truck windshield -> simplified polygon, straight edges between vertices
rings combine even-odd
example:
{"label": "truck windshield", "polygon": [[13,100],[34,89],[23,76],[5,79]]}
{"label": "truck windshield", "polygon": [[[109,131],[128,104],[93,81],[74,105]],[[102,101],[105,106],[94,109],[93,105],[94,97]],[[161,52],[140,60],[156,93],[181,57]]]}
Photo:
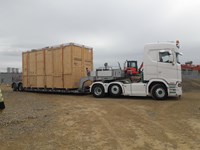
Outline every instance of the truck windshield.
{"label": "truck windshield", "polygon": [[128,62],[127,67],[131,67],[136,68],[137,66],[136,67],[136,62],[128,61],[127,64]]}

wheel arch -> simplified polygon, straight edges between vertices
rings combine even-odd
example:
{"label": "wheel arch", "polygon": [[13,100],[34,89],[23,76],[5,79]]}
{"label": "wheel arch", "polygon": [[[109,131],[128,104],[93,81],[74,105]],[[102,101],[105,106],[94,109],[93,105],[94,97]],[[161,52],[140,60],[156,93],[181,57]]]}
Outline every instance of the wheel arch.
{"label": "wheel arch", "polygon": [[24,85],[23,84],[22,82],[18,82],[18,86],[20,85]]}
{"label": "wheel arch", "polygon": [[18,91],[23,91],[24,90],[23,87],[23,83],[22,82],[18,82],[18,87],[17,85]]}
{"label": "wheel arch", "polygon": [[95,85],[99,85],[103,86],[105,92],[107,92],[107,89],[104,84],[106,83],[100,82],[95,82],[91,84],[93,85],[90,86],[90,93],[91,93],[93,88]]}
{"label": "wheel arch", "polygon": [[16,82],[12,82],[11,87],[13,88],[15,84],[18,88],[18,84],[20,83]]}
{"label": "wheel arch", "polygon": [[108,90],[110,86],[114,84],[118,84],[121,88],[122,89],[122,93],[124,93],[123,83],[119,82],[103,83],[104,82],[96,82],[92,83],[92,85],[90,87],[90,92],[92,92],[92,88],[95,87],[93,86],[98,84],[103,86],[104,88],[105,93],[108,93]]}
{"label": "wheel arch", "polygon": [[159,79],[161,80],[156,79],[154,80],[152,80],[148,83],[147,88],[147,94],[150,95],[151,95],[151,90],[153,86],[157,84],[161,84],[164,85],[165,89],[166,87],[167,95],[169,92],[168,91],[168,87],[169,87],[166,81]]}
{"label": "wheel arch", "polygon": [[115,85],[115,84],[120,86],[122,91],[122,95],[124,92],[123,83],[119,82],[113,82],[109,83],[107,90],[113,85]]}
{"label": "wheel arch", "polygon": [[11,89],[12,87],[13,91],[17,91],[18,89],[19,83],[18,82],[13,82],[11,85]]}

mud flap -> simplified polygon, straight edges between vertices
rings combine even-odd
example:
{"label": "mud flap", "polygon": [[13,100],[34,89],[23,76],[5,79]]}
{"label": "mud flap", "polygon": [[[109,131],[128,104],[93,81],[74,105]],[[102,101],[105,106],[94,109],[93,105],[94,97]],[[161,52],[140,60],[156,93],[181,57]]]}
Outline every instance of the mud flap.
{"label": "mud flap", "polygon": [[1,110],[5,109],[5,105],[4,102],[0,102],[0,110]]}

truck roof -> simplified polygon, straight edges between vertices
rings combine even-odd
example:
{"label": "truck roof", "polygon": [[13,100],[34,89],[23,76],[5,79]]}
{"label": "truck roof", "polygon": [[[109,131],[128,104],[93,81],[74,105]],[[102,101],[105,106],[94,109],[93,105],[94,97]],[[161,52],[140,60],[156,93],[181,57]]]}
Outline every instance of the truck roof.
{"label": "truck roof", "polygon": [[159,50],[168,49],[173,49],[175,52],[179,52],[179,49],[177,47],[175,42],[159,42],[155,43],[151,43],[145,44],[144,49],[146,51],[148,51],[150,49],[159,49],[157,50],[161,49]]}

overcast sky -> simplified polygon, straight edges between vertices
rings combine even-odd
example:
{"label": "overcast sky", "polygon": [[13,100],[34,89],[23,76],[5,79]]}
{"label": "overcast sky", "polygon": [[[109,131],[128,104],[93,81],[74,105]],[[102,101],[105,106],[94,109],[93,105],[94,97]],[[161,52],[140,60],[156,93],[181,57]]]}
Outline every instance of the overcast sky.
{"label": "overcast sky", "polygon": [[6,67],[17,67],[21,68],[21,55],[22,51],[65,43],[73,42],[93,47],[94,51],[94,64],[97,68],[107,62],[111,65],[117,65],[117,61],[122,62],[126,60],[137,60],[142,63],[143,49],[145,43],[161,41],[174,41],[179,38],[183,55],[182,59],[182,63],[191,60],[196,64],[200,64],[200,0],[53,0],[0,0],[0,71],[5,70]]}

